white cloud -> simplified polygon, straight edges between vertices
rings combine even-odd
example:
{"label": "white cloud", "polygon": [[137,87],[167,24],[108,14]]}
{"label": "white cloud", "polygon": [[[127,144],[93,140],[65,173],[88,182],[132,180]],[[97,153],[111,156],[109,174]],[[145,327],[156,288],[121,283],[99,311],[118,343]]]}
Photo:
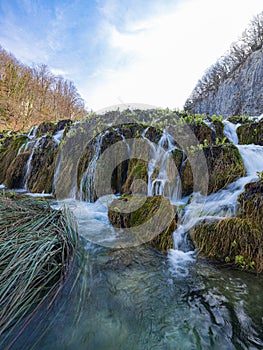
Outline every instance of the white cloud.
{"label": "white cloud", "polygon": [[[126,19],[125,31],[120,31],[112,24],[104,23],[104,34],[107,38],[111,50],[108,54],[114,57],[111,62],[107,61],[107,52],[105,56],[105,68],[98,67],[100,73],[96,75],[96,79],[92,79],[81,86],[80,91],[86,93],[88,105],[95,110],[124,101],[125,103],[134,102],[147,103],[165,107],[181,107],[203,73],[212,63],[228,49],[231,43],[237,39],[254,15],[262,10],[261,0],[231,0],[212,1],[208,0],[190,0],[188,1],[181,1],[180,6],[168,14],[156,15],[146,21],[130,22]],[[114,10],[116,13],[116,1]]]}

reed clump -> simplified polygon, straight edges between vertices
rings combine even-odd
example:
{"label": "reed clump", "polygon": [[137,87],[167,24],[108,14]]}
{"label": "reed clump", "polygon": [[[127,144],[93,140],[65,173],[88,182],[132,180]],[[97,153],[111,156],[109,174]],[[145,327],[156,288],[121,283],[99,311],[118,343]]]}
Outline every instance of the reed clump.
{"label": "reed clump", "polygon": [[0,346],[8,339],[18,337],[43,303],[51,304],[61,288],[71,268],[77,247],[78,238],[75,221],[71,213],[65,208],[58,210],[52,209],[48,202],[23,196],[15,196],[1,193],[0,198],[0,288],[1,292],[0,299]]}

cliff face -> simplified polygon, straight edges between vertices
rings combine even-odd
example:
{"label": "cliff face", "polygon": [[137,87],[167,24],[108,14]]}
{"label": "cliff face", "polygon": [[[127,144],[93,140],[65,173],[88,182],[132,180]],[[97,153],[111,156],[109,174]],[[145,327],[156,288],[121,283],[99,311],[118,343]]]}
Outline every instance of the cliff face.
{"label": "cliff face", "polygon": [[213,91],[209,91],[204,94],[194,102],[190,109],[190,113],[198,113],[202,114],[230,116],[235,115],[249,115],[254,116],[263,114],[263,47],[259,50],[254,52],[247,58],[245,62],[234,71],[231,76],[221,82],[217,90]]}

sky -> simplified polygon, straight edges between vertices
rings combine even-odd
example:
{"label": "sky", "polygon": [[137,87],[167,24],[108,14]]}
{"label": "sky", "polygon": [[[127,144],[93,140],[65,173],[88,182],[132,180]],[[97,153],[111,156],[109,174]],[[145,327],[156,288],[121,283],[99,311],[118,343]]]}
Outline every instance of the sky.
{"label": "sky", "polygon": [[59,75],[73,81],[89,110],[97,111],[109,106],[123,103],[128,105],[134,103],[181,109],[198,81],[209,67],[229,49],[231,43],[237,40],[254,16],[263,10],[262,0],[74,0],[70,1],[54,0],[0,0],[0,46],[12,53],[24,64],[46,64],[54,74]]}

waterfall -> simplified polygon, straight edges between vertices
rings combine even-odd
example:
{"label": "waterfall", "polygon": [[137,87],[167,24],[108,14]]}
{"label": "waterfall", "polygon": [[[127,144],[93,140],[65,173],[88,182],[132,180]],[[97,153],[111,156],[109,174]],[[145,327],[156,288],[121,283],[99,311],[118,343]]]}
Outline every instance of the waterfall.
{"label": "waterfall", "polygon": [[238,138],[236,132],[238,125],[233,124],[228,121],[224,121],[225,126],[224,131],[225,134],[238,148],[245,166],[247,174],[236,181],[227,186],[227,188],[211,194],[207,196],[204,196],[199,193],[194,193],[191,200],[191,203],[185,206],[181,220],[181,223],[174,233],[174,249],[169,252],[169,258],[174,272],[184,275],[187,271],[187,264],[193,260],[194,251],[185,249],[186,243],[187,232],[200,221],[204,219],[222,219],[228,217],[232,217],[236,215],[236,208],[239,195],[243,192],[246,184],[257,179],[257,171],[263,171],[263,146],[249,145],[238,145]]}
{"label": "waterfall", "polygon": [[227,138],[235,145],[239,144],[238,143],[238,137],[236,132],[237,128],[241,125],[240,123],[234,124],[230,122],[227,120],[223,120],[224,128],[224,133]]}
{"label": "waterfall", "polygon": [[[181,192],[181,183],[179,174],[176,174],[176,169],[172,157],[172,151],[178,148],[174,144],[175,142],[172,136],[164,130],[162,136],[159,141],[157,145],[153,143],[145,137],[148,128],[142,133],[142,137],[149,143],[150,147],[150,158],[148,162],[148,196],[163,195],[169,198],[172,202],[176,202],[180,198]],[[157,177],[153,177],[154,173],[157,173]]]}
{"label": "waterfall", "polygon": [[59,145],[62,139],[64,133],[64,129],[57,131],[53,136],[52,135],[53,139],[57,145]]}
{"label": "waterfall", "polygon": [[19,155],[21,153],[26,152],[33,147],[33,146],[35,142],[36,134],[37,134],[38,126],[35,126],[31,128],[27,135],[27,141],[23,144],[22,144],[18,150],[17,155]]}
{"label": "waterfall", "polygon": [[88,166],[83,176],[82,177],[80,185],[80,199],[83,201],[94,202],[95,198],[95,187],[94,189],[95,181],[95,177],[97,161],[99,157],[101,148],[101,146],[105,133],[100,133],[96,138],[94,148],[94,153],[93,157]]}
{"label": "waterfall", "polygon": [[33,147],[32,149],[26,165],[26,170],[23,182],[24,184],[24,189],[28,190],[28,183],[27,185],[28,178],[31,172],[32,168],[31,164],[35,151],[37,148],[42,138],[41,136],[40,138],[38,138],[34,141],[32,141],[33,145]]}

